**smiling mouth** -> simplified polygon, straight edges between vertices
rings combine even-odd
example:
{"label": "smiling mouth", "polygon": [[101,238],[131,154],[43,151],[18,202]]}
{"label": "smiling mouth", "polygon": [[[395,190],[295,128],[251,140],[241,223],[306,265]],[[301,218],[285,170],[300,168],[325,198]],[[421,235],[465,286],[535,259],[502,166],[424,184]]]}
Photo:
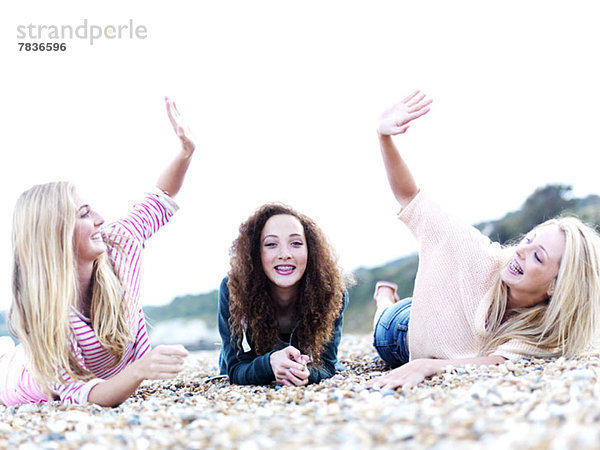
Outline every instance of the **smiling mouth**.
{"label": "smiling mouth", "polygon": [[274,267],[274,269],[278,274],[283,275],[288,275],[292,273],[295,269],[295,266],[289,265],[279,265]]}
{"label": "smiling mouth", "polygon": [[508,267],[509,271],[514,275],[520,276],[519,275],[524,275],[524,272],[520,265],[514,259],[509,263]]}
{"label": "smiling mouth", "polygon": [[94,233],[90,236],[90,240],[97,241],[101,241],[102,239],[102,235],[100,231]]}

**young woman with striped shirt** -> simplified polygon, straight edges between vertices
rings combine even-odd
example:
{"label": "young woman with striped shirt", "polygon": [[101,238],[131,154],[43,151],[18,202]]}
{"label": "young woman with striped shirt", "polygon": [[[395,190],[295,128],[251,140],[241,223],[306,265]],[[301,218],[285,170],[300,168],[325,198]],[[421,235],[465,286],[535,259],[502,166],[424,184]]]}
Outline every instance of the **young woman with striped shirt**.
{"label": "young woman with striped shirt", "polygon": [[143,313],[139,300],[141,253],[147,239],[168,221],[178,207],[172,199],[180,190],[195,147],[188,130],[183,125],[175,104],[165,98],[169,118],[182,144],[180,152],[158,179],[156,190],[146,195],[125,218],[105,227],[102,217],[84,201],[70,183],[58,182],[35,186],[22,194],[15,208],[13,227],[14,264],[13,283],[13,299],[9,315],[9,327],[20,344],[0,355],[0,401],[5,405],[61,400],[65,404],[95,403],[104,406],[116,406],[128,398],[145,379],[164,379],[176,377],[188,352],[180,345],[150,347]]}

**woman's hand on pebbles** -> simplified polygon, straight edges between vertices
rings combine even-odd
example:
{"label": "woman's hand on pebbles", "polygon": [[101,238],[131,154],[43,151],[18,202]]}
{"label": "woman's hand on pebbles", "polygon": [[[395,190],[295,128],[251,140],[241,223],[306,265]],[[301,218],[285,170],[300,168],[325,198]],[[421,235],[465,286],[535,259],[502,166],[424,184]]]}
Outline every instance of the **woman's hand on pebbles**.
{"label": "woman's hand on pebbles", "polygon": [[379,377],[372,379],[367,382],[367,387],[372,387],[378,389],[396,389],[400,387],[404,389],[408,389],[418,384],[426,378],[438,372],[441,368],[436,362],[440,360],[426,359],[418,359],[409,362]]}
{"label": "woman's hand on pebbles", "polygon": [[142,379],[172,379],[180,372],[183,366],[184,360],[188,355],[188,351],[181,345],[159,345],[153,349],[136,362],[135,361],[137,372]]}
{"label": "woman's hand on pebbles", "polygon": [[96,384],[89,392],[88,401],[102,406],[117,406],[126,400],[130,395],[134,393],[142,381],[148,379],[172,379],[182,370],[184,358],[189,354],[182,345],[160,345],[148,352],[141,358],[135,361],[120,372],[103,382]]}
{"label": "woman's hand on pebbles", "polygon": [[425,100],[425,94],[421,94],[418,90],[394,105],[383,113],[378,122],[377,130],[380,135],[395,135],[405,133],[409,127],[409,123],[414,120],[429,112],[430,108],[427,107],[433,102],[429,99]]}
{"label": "woman's hand on pebbles", "polygon": [[280,383],[286,386],[304,386],[308,383],[308,379],[310,372],[307,367],[310,358],[306,355],[302,355],[299,350],[292,346],[289,346],[281,350],[274,352],[270,355],[270,364],[275,376],[276,382]]}

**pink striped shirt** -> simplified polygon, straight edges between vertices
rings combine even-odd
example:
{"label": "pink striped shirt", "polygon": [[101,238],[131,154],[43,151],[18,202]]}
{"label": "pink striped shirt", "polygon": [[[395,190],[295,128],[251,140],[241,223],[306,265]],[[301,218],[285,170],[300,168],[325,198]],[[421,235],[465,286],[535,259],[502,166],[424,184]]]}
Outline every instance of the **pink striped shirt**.
{"label": "pink striped shirt", "polygon": [[[112,247],[108,250],[115,263],[115,267],[128,293],[127,299],[131,302],[128,306],[131,316],[131,327],[136,341],[127,345],[121,363],[111,368],[115,358],[101,346],[88,318],[73,308],[70,314],[72,333],[72,347],[80,365],[93,373],[96,378],[86,382],[74,380],[63,370],[61,372],[66,382],[62,384],[53,384],[50,389],[66,404],[81,404],[87,402],[89,393],[93,387],[118,373],[132,362],[140,358],[151,349],[146,329],[145,319],[139,299],[141,254],[147,239],[166,223],[178,208],[174,201],[159,190],[145,196],[143,201],[135,205],[127,217],[105,227],[107,232],[123,236],[116,241],[122,245],[122,253]],[[29,369],[30,365],[22,345],[17,345],[14,350],[0,359],[0,398],[5,405],[11,405],[49,401],[46,396],[35,381]]]}

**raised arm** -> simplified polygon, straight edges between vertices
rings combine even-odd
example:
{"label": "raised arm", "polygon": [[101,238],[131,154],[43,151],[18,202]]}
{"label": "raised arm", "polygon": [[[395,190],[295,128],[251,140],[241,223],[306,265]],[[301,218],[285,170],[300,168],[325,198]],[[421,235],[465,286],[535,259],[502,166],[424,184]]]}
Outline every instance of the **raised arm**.
{"label": "raised arm", "polygon": [[180,151],[173,161],[167,167],[160,176],[157,182],[157,187],[162,190],[168,193],[169,196],[175,197],[181,188],[184,178],[189,166],[195,147],[190,129],[184,123],[174,102],[166,96],[165,98],[166,106],[169,119],[175,132],[181,141],[182,146]]}
{"label": "raised arm", "polygon": [[425,100],[425,95],[416,91],[403,100],[397,103],[383,113],[379,120],[377,129],[379,136],[382,156],[390,186],[395,197],[403,208],[418,194],[418,187],[409,169],[390,136],[405,133],[410,126],[410,122],[429,112],[428,106],[433,100]]}

